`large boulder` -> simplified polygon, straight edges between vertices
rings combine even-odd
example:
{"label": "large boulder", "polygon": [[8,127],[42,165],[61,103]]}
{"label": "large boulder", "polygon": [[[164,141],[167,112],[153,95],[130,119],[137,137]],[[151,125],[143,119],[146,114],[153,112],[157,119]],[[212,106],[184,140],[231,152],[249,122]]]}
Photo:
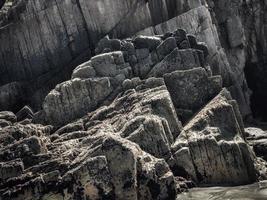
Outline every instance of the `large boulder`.
{"label": "large boulder", "polygon": [[164,75],[164,80],[169,91],[176,109],[181,109],[190,111],[194,113],[202,107],[222,90],[222,81],[220,76],[208,76],[207,71],[203,68],[193,68],[195,69],[181,71],[177,71]]}
{"label": "large boulder", "polygon": [[53,90],[47,95],[43,104],[43,108],[45,112],[47,119],[49,123],[58,125],[63,124],[82,116],[88,112],[96,109],[99,104],[105,100],[112,91],[113,89],[110,82],[109,78],[96,78],[92,79],[83,79],[85,80],[78,79],[74,79],[60,84]]}
{"label": "large boulder", "polygon": [[101,77],[114,77],[120,74],[123,74],[126,78],[130,78],[131,74],[131,68],[129,64],[125,62],[123,54],[121,51],[116,51],[114,52],[101,54],[96,56],[91,59],[91,64],[94,69],[96,73],[96,76]]}
{"label": "large boulder", "polygon": [[254,167],[254,162],[255,156],[252,150],[245,141],[244,136],[244,130],[240,113],[238,111],[236,102],[232,100],[229,92],[224,89],[224,90],[209,103],[185,126],[183,132],[180,134],[172,148],[173,150],[175,162],[173,168],[184,169],[184,173],[186,174],[200,184],[217,184],[234,185],[251,183],[256,180],[256,171]]}

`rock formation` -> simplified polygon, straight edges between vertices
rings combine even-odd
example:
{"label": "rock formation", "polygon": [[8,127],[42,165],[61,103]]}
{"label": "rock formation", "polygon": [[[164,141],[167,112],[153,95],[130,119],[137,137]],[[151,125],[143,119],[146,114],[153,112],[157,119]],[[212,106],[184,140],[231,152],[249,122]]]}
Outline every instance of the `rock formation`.
{"label": "rock formation", "polygon": [[[232,8],[221,2],[190,0],[185,1],[163,0],[150,1],[136,0],[93,1],[89,0],[61,1],[54,0],[42,1],[15,0],[5,2],[0,10],[0,109],[9,111],[0,111],[0,200],[69,199],[77,200],[94,199],[159,199],[176,199],[177,194],[193,186],[216,185],[235,185],[246,184],[267,178],[266,133],[259,128],[245,128],[243,119],[250,118],[251,112],[249,99],[250,93],[246,81],[244,69],[253,64],[261,67],[264,62],[264,44],[256,45],[263,33],[256,27],[256,34],[243,25],[250,20],[263,20],[265,16],[258,14],[245,16],[244,11],[250,12],[256,7],[260,10],[265,10],[265,3],[255,2],[251,8],[248,3],[234,2]],[[254,97],[263,83],[258,83]]]}

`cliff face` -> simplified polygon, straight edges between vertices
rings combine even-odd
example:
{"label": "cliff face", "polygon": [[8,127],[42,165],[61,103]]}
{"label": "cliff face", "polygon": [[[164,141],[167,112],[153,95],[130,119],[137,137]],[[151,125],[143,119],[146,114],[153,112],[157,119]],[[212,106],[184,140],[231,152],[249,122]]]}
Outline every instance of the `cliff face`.
{"label": "cliff face", "polygon": [[229,61],[232,67],[236,69],[237,81],[242,87],[243,84],[243,92],[246,85],[243,71],[245,70],[247,80],[249,87],[252,91],[251,101],[251,105],[254,117],[265,120],[266,107],[265,105],[266,97],[265,88],[266,84],[264,76],[266,75],[265,64],[266,66],[266,18],[266,12],[267,6],[265,1],[220,1],[206,1],[211,9],[214,22],[216,23],[220,38],[221,43],[225,50]]}
{"label": "cliff face", "polygon": [[[254,92],[252,105],[256,105],[258,100],[264,98],[262,78],[255,84],[255,79],[264,73],[265,48],[266,44],[265,39],[264,12],[266,5],[260,1],[245,3],[238,1],[233,2],[207,1],[192,0],[188,1],[159,0],[155,1],[114,1],[110,2],[102,1],[95,3],[88,1],[37,1],[33,2],[24,0],[5,3],[1,13],[1,29],[0,34],[1,46],[0,53],[2,60],[0,64],[1,74],[0,84],[2,85],[0,92],[3,97],[1,103],[1,109],[11,109],[16,111],[25,104],[29,104],[36,109],[40,109],[41,103],[48,92],[58,83],[69,78],[73,68],[93,55],[96,43],[107,34],[115,38],[124,38],[135,34],[139,31],[163,23],[164,27],[162,30],[155,30],[145,34],[160,34],[165,31],[175,29],[178,24],[189,32],[196,35],[199,40],[207,43],[211,53],[209,62],[215,74],[221,74],[224,78],[225,86],[230,87],[233,97],[238,100],[243,116],[251,114],[249,97],[251,93],[248,89],[244,73],[245,65],[251,80],[250,87]],[[13,85],[17,85],[18,89],[13,92],[6,93],[6,88],[13,88]],[[209,6],[209,10],[201,9],[202,5]],[[184,20],[191,20],[191,24]],[[199,28],[206,31],[196,30]],[[208,25],[202,23],[210,23]]]}
{"label": "cliff face", "polygon": [[[168,0],[114,0],[110,1],[100,0],[19,0],[6,2],[0,11],[0,110],[20,111],[16,113],[6,111],[0,112],[0,200],[19,199],[80,199],[176,199],[176,194],[196,185],[234,185],[247,184],[267,177],[266,158],[265,132],[254,129],[245,129],[243,119],[251,115],[249,86],[253,90],[252,105],[264,102],[265,89],[266,34],[266,3],[262,1],[222,1],[186,0],[182,1]],[[258,106],[251,107],[255,115],[258,111]],[[20,109],[23,105],[30,105],[34,110],[26,106]]]}

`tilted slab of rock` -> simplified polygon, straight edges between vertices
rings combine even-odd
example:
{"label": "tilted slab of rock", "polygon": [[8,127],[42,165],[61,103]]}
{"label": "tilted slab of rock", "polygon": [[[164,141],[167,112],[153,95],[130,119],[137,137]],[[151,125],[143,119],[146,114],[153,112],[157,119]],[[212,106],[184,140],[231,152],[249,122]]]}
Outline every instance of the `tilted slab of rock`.
{"label": "tilted slab of rock", "polygon": [[[195,68],[195,69],[180,71],[175,71],[171,73],[164,75],[164,80],[168,89],[170,93],[174,104],[177,110],[178,115],[181,116],[181,119],[185,120],[192,116],[193,114],[206,104],[215,96],[221,91],[222,87],[222,83],[221,76],[209,76],[206,70],[202,68]],[[185,113],[181,110],[184,110],[191,113],[191,114],[185,116]]]}
{"label": "tilted slab of rock", "polygon": [[238,111],[236,102],[231,99],[230,93],[224,90],[208,104],[185,126],[183,131],[177,139],[172,148],[174,153],[175,167],[184,169],[186,173],[199,183],[202,184],[228,184],[233,185],[250,183],[256,180],[256,174],[254,166],[254,162],[255,156],[252,150],[244,140],[244,130],[240,113]]}
{"label": "tilted slab of rock", "polygon": [[[198,41],[205,42],[208,48],[209,53],[207,57],[207,61],[210,66],[212,71],[214,75],[221,75],[223,79],[223,83],[226,88],[232,86],[231,91],[233,97],[237,100],[240,107],[241,112],[243,116],[249,115],[251,113],[249,105],[248,90],[247,86],[244,80],[244,75],[243,70],[238,69],[240,64],[242,67],[244,60],[244,53],[240,52],[236,55],[234,51],[230,49],[227,55],[221,44],[225,42],[223,41],[221,42],[218,35],[218,31],[216,25],[216,21],[213,20],[211,14],[209,10],[206,6],[200,6],[173,18],[163,23],[157,25],[153,27],[149,27],[137,33],[137,35],[157,35],[164,34],[168,32],[174,32],[178,27],[184,29],[187,33],[195,35]],[[229,15],[222,15],[228,20]],[[233,68],[229,63],[229,59],[234,66]],[[231,3],[227,4],[221,4],[227,6]],[[238,27],[238,32],[240,32],[240,28]],[[218,18],[221,18],[219,14]],[[193,48],[197,48],[198,45]],[[239,39],[243,40],[242,38]],[[223,10],[225,9],[221,8]]]}
{"label": "tilted slab of rock", "polygon": [[97,131],[103,127],[107,127],[106,129],[115,132],[121,136],[138,144],[145,151],[157,157],[169,159],[171,157],[170,150],[170,146],[181,131],[181,124],[176,115],[174,107],[168,91],[162,79],[151,78],[143,81],[136,79],[128,80],[124,82],[124,89],[127,90],[122,96],[117,98],[110,106],[104,107],[97,110],[89,115],[92,115],[87,126],[89,128],[96,123],[98,126],[92,128]]}
{"label": "tilted slab of rock", "polygon": [[[175,31],[178,28],[176,27],[183,28],[187,33],[195,35],[198,41],[206,42],[209,52],[209,57],[208,59],[211,66],[212,70],[215,75],[222,75],[224,81],[229,82],[229,78],[231,71],[226,55],[221,46],[217,31],[215,26],[212,21],[211,16],[207,8],[203,6],[196,8],[191,10],[181,15],[167,21],[154,27],[150,27],[138,33],[138,35],[142,35],[142,34],[146,35],[146,32],[152,32],[146,30],[149,29],[153,29],[152,33],[156,35],[162,34]],[[188,23],[189,20],[192,23]]]}
{"label": "tilted slab of rock", "polygon": [[96,109],[99,104],[106,99],[113,89],[110,82],[109,78],[91,78],[82,80],[80,79],[74,79],[60,84],[53,90],[48,94],[43,104],[43,108],[46,115],[47,120],[52,124],[63,124],[82,116],[88,112],[88,111]]}
{"label": "tilted slab of rock", "polygon": [[[176,181],[165,160],[160,158],[171,159],[171,145],[174,139],[181,131],[181,125],[176,116],[171,99],[162,79],[152,78],[144,81],[136,79],[126,81],[123,85],[124,91],[111,105],[100,108],[77,121],[60,128],[54,133],[52,127],[32,124],[25,125],[15,124],[4,128],[3,131],[15,136],[9,145],[4,145],[1,149],[0,162],[4,170],[10,170],[0,182],[1,199],[32,199],[36,198],[51,199],[60,199],[64,198],[75,199],[145,199],[175,199],[176,193]],[[15,137],[16,130],[20,130],[21,134],[20,139]],[[145,152],[147,151],[159,158],[156,158]],[[4,113],[6,117],[12,114]]]}
{"label": "tilted slab of rock", "polygon": [[[190,69],[198,67],[202,67],[209,68],[205,64],[204,50],[192,49],[188,45],[187,49],[178,49],[179,44],[186,38],[186,31],[179,29],[170,35],[150,37],[145,37],[139,36],[133,39],[120,40],[111,39],[104,37],[98,44],[96,50],[102,53],[91,58],[91,60],[75,68],[72,75],[72,80],[58,85],[55,90],[51,91],[44,101],[43,108],[49,123],[56,124],[63,124],[82,116],[87,112],[95,110],[97,105],[105,100],[104,104],[109,104],[118,94],[121,90],[122,84],[125,79],[135,76],[142,78],[151,77],[163,77],[164,74],[179,70]],[[103,93],[101,97],[90,97],[95,89],[97,95],[102,89]],[[99,87],[95,85],[89,86],[94,77],[106,77],[101,79],[96,79],[92,82],[98,83]],[[116,47],[120,45],[121,51],[113,51],[119,49]],[[107,80],[111,86],[107,85]],[[190,46],[189,40],[186,40]],[[88,92],[86,88],[91,89]],[[190,37],[195,39],[193,36]]]}
{"label": "tilted slab of rock", "polygon": [[155,65],[149,73],[148,76],[151,77],[162,77],[164,74],[174,72],[172,71],[180,70],[193,69],[191,68],[201,67],[201,63],[200,63],[197,51],[192,49],[180,50],[176,48],[168,54],[166,56],[162,61]]}
{"label": "tilted slab of rock", "polygon": [[[19,123],[15,123],[14,114],[6,112],[0,114],[2,119],[10,120],[11,125],[3,127],[0,134],[4,138],[11,135],[11,140],[0,140],[0,163],[3,171],[7,173],[0,179],[0,191],[2,199],[32,199],[36,198],[59,199],[65,198],[74,199],[103,199],[175,199],[177,189],[175,176],[189,177],[199,184],[245,184],[256,180],[256,170],[254,166],[254,155],[243,138],[244,130],[241,116],[236,102],[232,100],[230,95],[225,89],[209,103],[183,128],[176,115],[175,109],[163,78],[151,78],[144,80],[134,78],[123,82],[122,91],[110,105],[103,106],[89,113],[82,118],[55,131],[53,127],[31,124],[24,125]],[[205,70],[197,67],[196,72]]]}

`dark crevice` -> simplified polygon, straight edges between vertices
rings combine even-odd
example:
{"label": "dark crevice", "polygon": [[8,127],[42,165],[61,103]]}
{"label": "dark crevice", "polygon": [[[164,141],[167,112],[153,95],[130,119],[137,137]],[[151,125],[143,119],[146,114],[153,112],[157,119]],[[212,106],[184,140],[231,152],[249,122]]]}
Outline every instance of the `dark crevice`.
{"label": "dark crevice", "polygon": [[267,70],[264,64],[260,64],[247,62],[244,70],[246,78],[248,85],[252,92],[252,94],[250,98],[251,104],[251,108],[253,115],[254,118],[260,121],[262,121],[266,122],[267,120],[267,80],[266,78],[267,74]]}
{"label": "dark crevice", "polygon": [[84,14],[79,0],[75,0],[80,13],[83,21],[83,25],[87,35],[89,43],[89,48],[91,52],[94,52],[95,46],[91,35],[89,30],[87,26],[86,20]]}

